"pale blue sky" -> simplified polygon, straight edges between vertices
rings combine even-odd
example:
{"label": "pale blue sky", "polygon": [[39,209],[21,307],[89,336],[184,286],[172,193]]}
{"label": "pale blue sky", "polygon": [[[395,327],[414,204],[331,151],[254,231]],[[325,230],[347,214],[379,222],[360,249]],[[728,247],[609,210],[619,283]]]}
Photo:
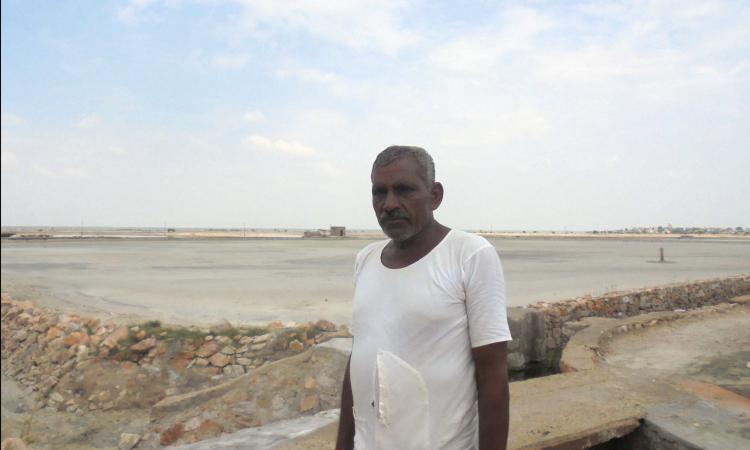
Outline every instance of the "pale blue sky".
{"label": "pale blue sky", "polygon": [[665,224],[719,226],[750,226],[750,1],[586,1],[468,2],[215,0],[47,1],[2,1],[2,225],[65,225],[215,227],[321,227],[339,223],[355,228],[377,228],[369,198],[369,167],[378,151],[393,143],[420,145],[432,153],[447,196],[437,215],[444,224],[458,228],[531,229],[596,229]]}

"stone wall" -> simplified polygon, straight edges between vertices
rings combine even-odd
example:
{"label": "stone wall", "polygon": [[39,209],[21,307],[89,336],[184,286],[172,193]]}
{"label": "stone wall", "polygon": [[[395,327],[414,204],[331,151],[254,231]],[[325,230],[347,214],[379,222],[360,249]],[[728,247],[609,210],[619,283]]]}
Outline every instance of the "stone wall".
{"label": "stone wall", "polygon": [[[574,299],[551,302],[537,302],[523,309],[523,313],[509,312],[509,316],[530,316],[526,321],[538,321],[537,315],[543,315],[544,333],[533,333],[523,332],[519,335],[521,342],[511,345],[510,353],[513,354],[514,349],[533,349],[533,352],[526,351],[523,358],[525,362],[545,362],[538,359],[541,352],[546,363],[552,363],[570,338],[565,333],[565,324],[587,317],[602,317],[619,318],[658,311],[686,310],[720,303],[741,295],[750,294],[750,275],[737,276],[619,292],[605,294],[601,296],[586,296]],[[543,338],[545,352],[537,351]]]}
{"label": "stone wall", "polygon": [[58,314],[36,307],[29,301],[15,301],[2,294],[2,331],[1,350],[5,373],[23,385],[39,406],[81,414],[98,410],[119,410],[131,408],[148,408],[164,398],[217,384],[278,360],[301,353],[317,343],[339,336],[349,336],[348,330],[323,320],[317,322],[291,326],[276,322],[262,328],[235,328],[226,322],[207,330],[168,328],[156,322],[126,325],[73,315]]}

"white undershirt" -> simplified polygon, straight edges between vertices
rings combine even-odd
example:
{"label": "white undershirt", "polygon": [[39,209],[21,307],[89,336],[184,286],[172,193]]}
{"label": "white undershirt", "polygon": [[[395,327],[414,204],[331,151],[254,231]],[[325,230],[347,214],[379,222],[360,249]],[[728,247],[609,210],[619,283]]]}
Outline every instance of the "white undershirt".
{"label": "white undershirt", "polygon": [[506,317],[505,286],[500,260],[494,247],[484,238],[452,229],[433,250],[415,263],[401,269],[389,269],[382,264],[381,254],[388,241],[375,242],[358,253],[355,265],[355,288],[352,326],[353,340],[350,374],[354,403],[356,449],[475,449],[477,428],[476,389],[472,348],[511,339]]}

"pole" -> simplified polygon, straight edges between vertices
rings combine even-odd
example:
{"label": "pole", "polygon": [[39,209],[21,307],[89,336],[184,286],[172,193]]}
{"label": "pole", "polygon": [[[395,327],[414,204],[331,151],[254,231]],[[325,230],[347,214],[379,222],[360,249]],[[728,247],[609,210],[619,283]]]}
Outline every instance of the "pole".
{"label": "pole", "polygon": [[662,248],[660,248],[660,261],[661,263],[665,262],[664,257],[664,249]]}

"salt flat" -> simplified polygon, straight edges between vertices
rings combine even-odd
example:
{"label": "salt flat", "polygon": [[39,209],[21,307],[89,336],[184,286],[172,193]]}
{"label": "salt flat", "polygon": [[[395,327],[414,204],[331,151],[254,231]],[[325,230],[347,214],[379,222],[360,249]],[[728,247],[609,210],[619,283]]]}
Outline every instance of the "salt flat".
{"label": "salt flat", "polygon": [[[31,298],[41,305],[67,311],[138,320],[148,318],[183,324],[209,324],[224,318],[234,323],[263,323],[278,319],[298,322],[323,318],[339,323],[348,323],[351,315],[352,271],[355,253],[371,241],[362,239],[206,240],[90,240],[2,241],[2,289],[19,298]],[[681,240],[490,239],[501,255],[506,277],[509,306],[522,306],[538,300],[558,300],[588,294],[739,274],[750,273],[750,240]],[[667,263],[657,263],[660,246],[664,248]]]}

